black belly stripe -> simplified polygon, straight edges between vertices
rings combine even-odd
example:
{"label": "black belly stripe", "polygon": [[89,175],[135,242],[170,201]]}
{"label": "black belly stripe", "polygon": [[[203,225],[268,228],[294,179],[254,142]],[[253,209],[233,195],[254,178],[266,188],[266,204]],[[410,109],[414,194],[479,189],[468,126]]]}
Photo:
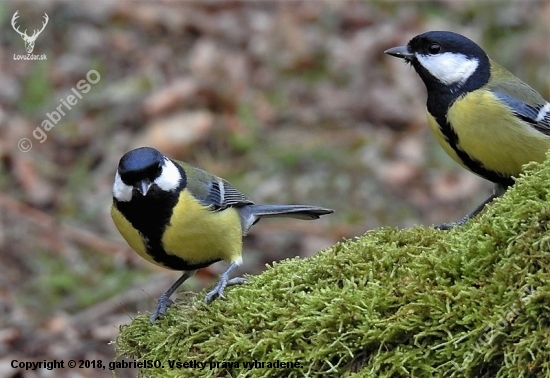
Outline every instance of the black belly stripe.
{"label": "black belly stripe", "polygon": [[505,187],[515,184],[513,178],[507,175],[490,170],[485,167],[482,162],[472,157],[465,151],[459,148],[459,138],[456,132],[447,119],[447,112],[455,101],[461,97],[452,93],[440,94],[436,96],[428,96],[427,107],[428,112],[432,115],[438,124],[440,130],[448,144],[455,152],[458,157],[467,168],[472,172],[494,183],[497,183]]}
{"label": "black belly stripe", "polygon": [[170,221],[175,206],[178,200],[180,191],[185,187],[186,182],[183,170],[181,170],[183,180],[178,189],[173,192],[166,192],[155,186],[151,187],[145,198],[135,190],[131,202],[124,202],[113,199],[113,204],[142,236],[148,241],[146,245],[147,253],[158,263],[166,267],[174,270],[185,271],[203,268],[222,259],[211,260],[196,264],[191,263],[182,258],[166,252],[162,243],[162,237]]}
{"label": "black belly stripe", "polygon": [[446,118],[434,117],[439,125],[439,129],[445,137],[445,139],[449,145],[455,152],[459,158],[468,169],[474,173],[494,183],[497,183],[506,187],[510,186],[514,184],[513,178],[485,168],[482,162],[472,157],[465,151],[458,147],[459,139],[454,129],[447,120]]}

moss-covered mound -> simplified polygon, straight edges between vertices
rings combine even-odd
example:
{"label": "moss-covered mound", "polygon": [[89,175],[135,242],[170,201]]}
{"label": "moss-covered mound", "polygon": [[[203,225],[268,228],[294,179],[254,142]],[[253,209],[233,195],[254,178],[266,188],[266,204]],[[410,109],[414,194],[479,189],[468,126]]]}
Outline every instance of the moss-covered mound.
{"label": "moss-covered mound", "polygon": [[[277,263],[245,285],[227,289],[227,300],[218,300],[209,306],[203,304],[204,293],[173,306],[165,317],[152,326],[147,314],[137,317],[130,326],[123,327],[117,340],[118,354],[133,359],[158,361],[164,367],[141,369],[143,376],[252,377],[352,376],[377,377],[550,377],[550,235],[548,231],[550,216],[550,161],[542,165],[530,164],[516,185],[477,219],[451,231],[439,231],[429,227],[400,230],[389,228],[372,231],[354,240],[343,242],[311,258],[289,260]],[[198,363],[206,363],[202,370]]]}

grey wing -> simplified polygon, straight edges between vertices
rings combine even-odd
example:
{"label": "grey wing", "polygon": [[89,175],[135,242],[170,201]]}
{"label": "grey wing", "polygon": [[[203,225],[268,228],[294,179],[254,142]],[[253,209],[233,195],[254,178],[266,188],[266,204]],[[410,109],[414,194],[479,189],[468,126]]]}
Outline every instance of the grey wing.
{"label": "grey wing", "polygon": [[539,104],[533,105],[528,104],[504,93],[495,91],[494,93],[496,97],[512,109],[513,113],[518,117],[538,131],[546,135],[550,135],[550,102],[543,102]]}
{"label": "grey wing", "polygon": [[212,206],[213,210],[218,211],[234,206],[238,207],[254,203],[250,199],[236,189],[227,181],[218,177],[210,182],[209,193],[203,202],[204,203]]}
{"label": "grey wing", "polygon": [[214,211],[220,211],[232,206],[238,207],[253,203],[250,199],[236,189],[228,182],[221,178],[196,167],[194,167],[182,162],[176,162],[183,167],[188,177],[186,185],[187,189],[198,201],[209,208]]}

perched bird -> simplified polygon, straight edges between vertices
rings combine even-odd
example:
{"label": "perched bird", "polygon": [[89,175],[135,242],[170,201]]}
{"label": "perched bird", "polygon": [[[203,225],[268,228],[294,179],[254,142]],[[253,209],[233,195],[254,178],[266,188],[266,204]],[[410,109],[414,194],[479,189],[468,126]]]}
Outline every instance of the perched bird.
{"label": "perched bird", "polygon": [[242,263],[242,238],[259,219],[265,217],[289,217],[301,219],[317,219],[324,214],[332,214],[333,210],[313,206],[291,205],[256,205],[225,180],[185,163],[167,158],[154,148],[142,147],[127,152],[120,160],[114,181],[111,214],[115,225],[125,240],[141,257],[154,264],[167,268],[185,272],[159,299],[156,310],[150,319],[152,323],[173,303],[170,298],[174,291],[197,270],[222,260],[229,262],[229,267],[221,276],[215,288],[207,294],[205,301],[209,303],[217,296],[223,297],[225,286],[244,283],[244,278],[229,279],[229,274]]}
{"label": "perched bird", "polygon": [[[493,194],[456,224],[461,225],[481,211],[485,205],[505,192],[522,170],[522,166],[531,161],[542,162],[550,145],[550,103],[531,87],[489,58],[482,48],[468,38],[456,33],[445,31],[431,31],[415,36],[407,45],[387,49],[385,53],[404,60],[413,66],[427,88],[427,114],[428,122],[438,141],[448,155],[466,169],[494,183]],[[438,227],[444,229],[452,228],[454,224],[445,224]]]}

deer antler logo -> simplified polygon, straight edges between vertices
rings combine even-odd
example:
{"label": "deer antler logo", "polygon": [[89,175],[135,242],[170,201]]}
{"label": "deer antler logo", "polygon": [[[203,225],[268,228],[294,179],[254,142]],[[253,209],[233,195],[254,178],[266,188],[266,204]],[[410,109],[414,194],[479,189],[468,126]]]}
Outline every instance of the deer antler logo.
{"label": "deer antler logo", "polygon": [[18,15],[18,11],[16,11],[12,18],[11,23],[12,27],[17,33],[21,35],[25,43],[25,48],[29,55],[33,51],[37,37],[42,33],[48,22],[49,18],[45,12],[44,17],[45,21],[43,23],[42,29],[38,31],[35,29],[32,36],[28,36],[26,33],[27,29],[26,28],[24,32],[20,32],[18,26],[16,26],[16,20],[19,16]]}

